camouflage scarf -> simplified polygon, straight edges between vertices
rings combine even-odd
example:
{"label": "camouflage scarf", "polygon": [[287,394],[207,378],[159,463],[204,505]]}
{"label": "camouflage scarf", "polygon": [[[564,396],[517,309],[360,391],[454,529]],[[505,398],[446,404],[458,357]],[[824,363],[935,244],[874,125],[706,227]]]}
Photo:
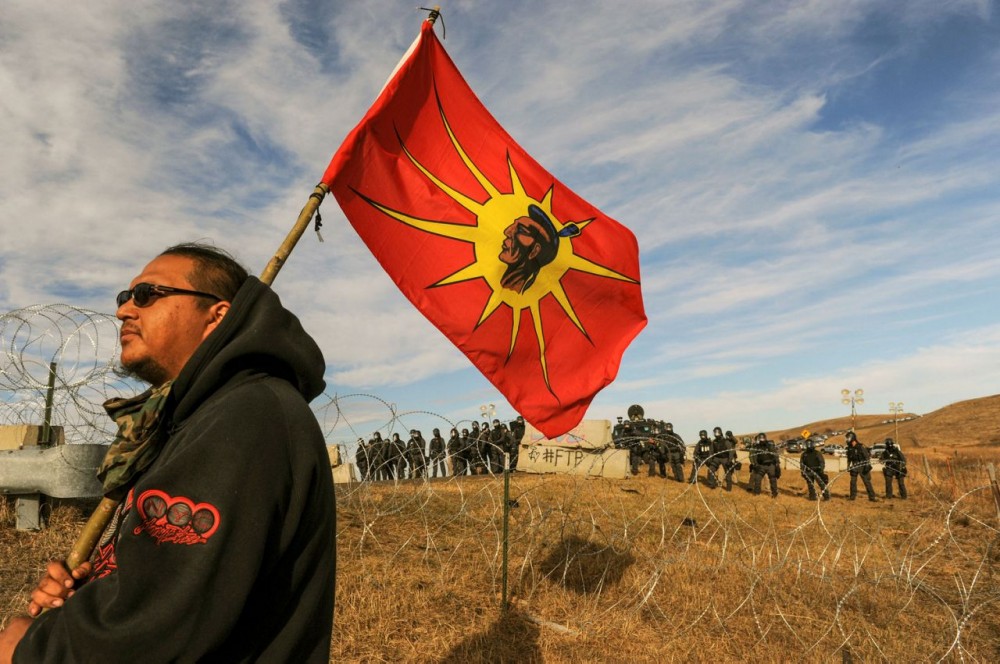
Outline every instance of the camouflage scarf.
{"label": "camouflage scarf", "polygon": [[132,398],[117,398],[106,401],[103,405],[108,414],[118,425],[118,431],[97,473],[98,477],[102,482],[105,495],[110,498],[122,499],[138,475],[148,468],[157,457],[166,438],[166,420],[164,416],[173,380],[158,387],[152,388]]}

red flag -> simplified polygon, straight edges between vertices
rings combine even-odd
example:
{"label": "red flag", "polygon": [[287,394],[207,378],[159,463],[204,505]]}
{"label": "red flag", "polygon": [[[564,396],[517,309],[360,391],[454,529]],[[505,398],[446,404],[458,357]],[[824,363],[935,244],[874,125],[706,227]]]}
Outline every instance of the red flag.
{"label": "red flag", "polygon": [[424,22],[419,36],[361,122],[338,149],[321,181],[329,186],[352,225],[407,298],[466,355],[527,421],[552,438],[577,425],[596,393],[615,378],[624,349],[646,324],[640,289],[637,240],[629,230],[584,201],[546,172],[508,135],[475,96],[435,36],[431,22]]}

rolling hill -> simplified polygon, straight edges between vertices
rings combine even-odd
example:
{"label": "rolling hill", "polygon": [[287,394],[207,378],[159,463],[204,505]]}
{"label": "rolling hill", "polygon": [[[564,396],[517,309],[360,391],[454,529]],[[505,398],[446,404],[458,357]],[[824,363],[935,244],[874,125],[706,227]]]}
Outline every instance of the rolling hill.
{"label": "rolling hill", "polygon": [[[908,413],[900,416],[897,441],[904,450],[917,450],[929,456],[948,456],[959,450],[970,452],[983,448],[1000,449],[1000,394],[954,403],[922,416]],[[851,427],[851,416],[846,416],[806,424],[798,427],[767,432],[769,437],[777,442],[797,437],[804,429],[816,434],[840,433],[829,438],[831,442],[843,444],[845,431]],[[891,414],[857,415],[856,432],[860,440],[869,446],[888,437],[897,437]]]}

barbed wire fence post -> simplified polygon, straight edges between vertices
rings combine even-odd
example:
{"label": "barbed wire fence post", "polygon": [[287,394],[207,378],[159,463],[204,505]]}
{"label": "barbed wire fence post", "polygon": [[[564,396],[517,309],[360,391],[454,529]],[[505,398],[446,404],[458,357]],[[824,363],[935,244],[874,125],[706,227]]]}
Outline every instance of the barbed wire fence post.
{"label": "barbed wire fence post", "polygon": [[502,552],[502,582],[501,605],[501,615],[506,615],[508,608],[508,573],[509,551],[509,522],[511,505],[510,494],[510,453],[505,451],[504,454],[504,485],[503,496],[504,506],[503,515]]}
{"label": "barbed wire fence post", "polygon": [[990,479],[991,491],[997,510],[998,521],[1000,521],[1000,484],[998,484],[998,480],[996,470],[994,465],[991,461],[987,466],[987,471]]}

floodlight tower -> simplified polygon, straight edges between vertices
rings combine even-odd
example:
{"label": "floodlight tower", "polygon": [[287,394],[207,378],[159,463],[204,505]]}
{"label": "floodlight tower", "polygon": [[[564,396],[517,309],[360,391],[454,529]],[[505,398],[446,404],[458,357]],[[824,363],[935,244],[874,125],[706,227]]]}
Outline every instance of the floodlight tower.
{"label": "floodlight tower", "polygon": [[898,416],[904,412],[904,404],[901,402],[889,402],[889,411],[893,414],[894,430],[894,440],[898,446],[899,443],[898,434]]}
{"label": "floodlight tower", "polygon": [[851,430],[854,431],[856,427],[856,406],[864,403],[863,393],[864,395],[863,389],[856,389],[853,391],[846,389],[841,389],[842,404],[851,406],[852,425]]}
{"label": "floodlight tower", "polygon": [[496,409],[495,404],[490,403],[490,404],[480,406],[481,415],[486,421],[488,426],[491,423],[492,419],[495,419],[496,413]]}

